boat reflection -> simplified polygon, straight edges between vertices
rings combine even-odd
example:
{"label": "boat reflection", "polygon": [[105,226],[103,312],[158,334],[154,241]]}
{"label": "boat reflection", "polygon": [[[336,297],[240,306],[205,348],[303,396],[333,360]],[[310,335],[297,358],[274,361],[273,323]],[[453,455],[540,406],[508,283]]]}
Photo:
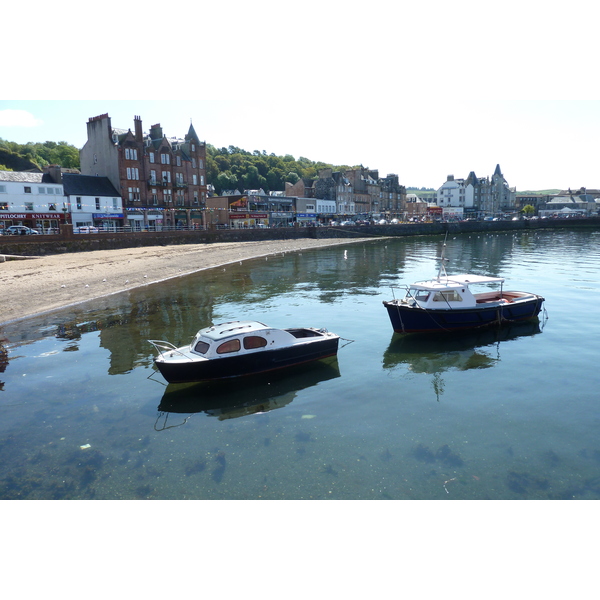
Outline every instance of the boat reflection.
{"label": "boat reflection", "polygon": [[539,319],[535,319],[498,328],[476,330],[450,336],[445,334],[413,335],[394,335],[390,344],[383,356],[383,368],[392,371],[396,369],[405,368],[414,373],[430,374],[434,376],[433,385],[438,401],[443,392],[444,384],[440,374],[446,371],[455,370],[464,371],[472,369],[482,369],[494,367],[500,360],[500,344],[522,337],[534,336],[542,332]]}
{"label": "boat reflection", "polygon": [[[291,404],[299,391],[341,376],[337,356],[320,361],[266,374],[210,382],[187,384],[168,384],[158,407],[159,414],[155,426],[156,431],[183,425],[192,414],[203,412],[210,416],[223,420],[267,412]],[[174,425],[167,425],[170,413],[184,414],[188,415],[184,420]]]}

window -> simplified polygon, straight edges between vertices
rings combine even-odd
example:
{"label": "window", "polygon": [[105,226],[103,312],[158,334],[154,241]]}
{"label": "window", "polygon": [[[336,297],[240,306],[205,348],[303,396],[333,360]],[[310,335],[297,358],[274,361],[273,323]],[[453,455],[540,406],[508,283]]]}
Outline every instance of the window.
{"label": "window", "polygon": [[[40,194],[44,194],[46,193],[46,189],[43,187],[39,187],[38,189],[38,193]],[[50,191],[53,188],[49,188]],[[48,193],[52,193],[51,191]]]}
{"label": "window", "polygon": [[176,158],[176,162],[177,166],[181,166],[181,157],[178,155]]}
{"label": "window", "polygon": [[0,202],[0,210],[6,210],[6,212],[9,208],[8,202]]}
{"label": "window", "polygon": [[82,201],[81,197],[76,197],[76,206],[77,210],[82,210]]}
{"label": "window", "polygon": [[6,186],[4,185],[0,185],[0,193],[6,193]]}
{"label": "window", "polygon": [[100,210],[100,198],[95,198],[95,206],[96,210]]}
{"label": "window", "polygon": [[196,345],[194,349],[194,351],[201,354],[205,354],[208,350],[210,346],[209,344],[203,341],[199,341]]}
{"label": "window", "polygon": [[112,200],[113,204],[113,210],[117,210],[118,206],[118,200],[117,198],[113,198]]}
{"label": "window", "polygon": [[137,150],[133,148],[126,148],[125,151],[125,158],[131,160],[137,160]]}
{"label": "window", "polygon": [[33,202],[25,202],[25,210],[28,211],[32,211],[34,210],[34,206]]}
{"label": "window", "polygon": [[265,338],[258,336],[249,336],[244,338],[243,344],[245,349],[249,350],[250,349],[254,349],[261,348],[267,346],[267,341]]}
{"label": "window", "polygon": [[169,171],[162,171],[162,179],[163,183],[170,183],[171,181],[171,172]]}
{"label": "window", "polygon": [[454,290],[450,290],[446,291],[438,292],[434,295],[433,302],[444,302],[448,301],[449,302],[453,301],[457,302],[462,301],[462,297]]}
{"label": "window", "polygon": [[161,156],[161,164],[170,164],[170,156],[167,154],[162,153]]}
{"label": "window", "polygon": [[149,161],[150,163],[154,163],[155,161],[155,156],[154,152],[150,152],[149,155]]}
{"label": "window", "polygon": [[32,194],[30,193],[32,193],[31,188],[32,187],[26,186],[24,188],[24,193]]}
{"label": "window", "polygon": [[217,354],[223,354],[235,352],[239,351],[241,347],[239,339],[234,339],[225,342],[220,345],[217,349]]}
{"label": "window", "polygon": [[140,192],[139,188],[134,188],[130,187],[128,188],[129,200],[131,201],[140,200]]}
{"label": "window", "polygon": [[139,180],[139,169],[137,168],[128,168],[126,169],[127,173],[127,179],[132,180]]}
{"label": "window", "polygon": [[193,179],[193,185],[197,185],[197,175],[195,174],[192,175]]}

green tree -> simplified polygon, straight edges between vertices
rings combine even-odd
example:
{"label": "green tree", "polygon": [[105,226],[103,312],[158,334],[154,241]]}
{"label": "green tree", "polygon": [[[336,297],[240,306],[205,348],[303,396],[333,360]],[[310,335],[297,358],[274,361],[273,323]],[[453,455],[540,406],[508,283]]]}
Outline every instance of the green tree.
{"label": "green tree", "polygon": [[534,206],[530,204],[523,207],[522,212],[527,215],[531,215],[535,213],[535,208]]}

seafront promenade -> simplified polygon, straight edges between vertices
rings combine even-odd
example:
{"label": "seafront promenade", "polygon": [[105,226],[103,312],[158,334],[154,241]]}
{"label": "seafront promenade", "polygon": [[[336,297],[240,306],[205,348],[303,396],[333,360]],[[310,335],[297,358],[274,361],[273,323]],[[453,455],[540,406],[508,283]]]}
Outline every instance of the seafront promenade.
{"label": "seafront promenade", "polygon": [[512,230],[517,231],[559,229],[600,229],[600,216],[576,219],[552,219],[505,221],[470,221],[327,227],[300,227],[260,229],[206,230],[122,233],[105,232],[90,234],[74,234],[69,230],[63,233],[43,236],[0,236],[0,255],[40,256],[89,251],[194,244],[213,244],[311,239],[315,240],[395,237],[443,234],[447,231],[451,233],[490,233]]}

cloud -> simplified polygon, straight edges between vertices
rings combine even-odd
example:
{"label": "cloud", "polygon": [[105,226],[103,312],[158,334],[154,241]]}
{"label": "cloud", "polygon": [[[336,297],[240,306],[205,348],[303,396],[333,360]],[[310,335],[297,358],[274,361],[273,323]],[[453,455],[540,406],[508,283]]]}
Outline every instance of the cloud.
{"label": "cloud", "polygon": [[0,127],[33,127],[41,125],[43,121],[37,118],[32,114],[24,110],[6,109],[4,110],[0,110]]}

